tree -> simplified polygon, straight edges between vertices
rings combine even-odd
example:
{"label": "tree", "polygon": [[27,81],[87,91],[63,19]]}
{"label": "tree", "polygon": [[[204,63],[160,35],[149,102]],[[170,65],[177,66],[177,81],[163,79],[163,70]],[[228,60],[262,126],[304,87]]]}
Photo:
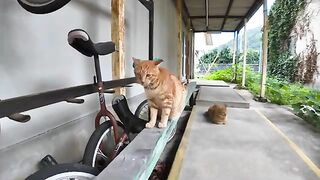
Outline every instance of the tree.
{"label": "tree", "polygon": [[[246,59],[247,57],[246,62],[248,64],[258,64],[259,62],[259,55],[260,55],[258,50],[252,49],[251,48],[247,50],[247,55]],[[243,61],[243,54],[240,54],[240,61]]]}
{"label": "tree", "polygon": [[209,53],[207,53],[200,57],[199,61],[199,65],[197,65],[201,67],[205,70],[205,74],[207,74],[218,59],[220,54],[217,49],[212,49],[214,50],[209,51]]}
{"label": "tree", "polygon": [[224,48],[220,50],[220,52],[219,61],[217,62],[224,64],[228,64],[232,63],[233,55],[230,48],[228,47],[224,47]]}

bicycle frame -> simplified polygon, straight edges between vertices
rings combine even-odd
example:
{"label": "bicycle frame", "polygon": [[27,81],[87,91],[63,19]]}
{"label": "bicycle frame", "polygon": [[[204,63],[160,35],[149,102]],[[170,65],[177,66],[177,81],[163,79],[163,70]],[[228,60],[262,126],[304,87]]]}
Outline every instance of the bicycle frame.
{"label": "bicycle frame", "polygon": [[105,103],[104,90],[101,72],[99,59],[98,55],[94,55],[94,61],[96,74],[97,80],[98,92],[99,96],[100,110],[97,115],[95,119],[95,128],[96,128],[100,125],[100,121],[101,117],[105,116],[109,117],[113,127],[115,142],[115,144],[119,144],[120,138],[119,140],[118,133],[118,126],[115,118],[110,111],[108,111]]}

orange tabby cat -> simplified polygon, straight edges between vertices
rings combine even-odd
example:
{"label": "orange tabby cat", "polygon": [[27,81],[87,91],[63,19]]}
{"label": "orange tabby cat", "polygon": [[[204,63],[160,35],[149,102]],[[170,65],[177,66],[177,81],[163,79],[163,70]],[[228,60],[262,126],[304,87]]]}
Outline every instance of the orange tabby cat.
{"label": "orange tabby cat", "polygon": [[179,114],[183,107],[185,99],[186,91],[185,87],[177,77],[172,74],[166,69],[158,66],[164,60],[155,61],[145,60],[141,60],[133,58],[134,64],[134,72],[137,79],[137,82],[143,86],[147,97],[150,111],[150,121],[146,125],[147,128],[153,128],[155,125],[158,113],[161,114],[161,119],[159,123],[159,128],[163,128],[167,126],[168,119],[178,118]]}
{"label": "orange tabby cat", "polygon": [[211,121],[216,124],[226,124],[226,117],[227,109],[226,105],[222,104],[216,104],[210,107],[209,108],[207,112],[207,114],[209,117],[210,121]]}

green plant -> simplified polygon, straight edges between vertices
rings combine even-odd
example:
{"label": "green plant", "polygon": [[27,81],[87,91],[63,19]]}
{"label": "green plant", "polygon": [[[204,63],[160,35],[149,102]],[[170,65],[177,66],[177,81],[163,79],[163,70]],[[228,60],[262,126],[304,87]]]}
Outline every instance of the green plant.
{"label": "green plant", "polygon": [[[259,51],[254,49],[249,48],[248,50],[247,48],[247,52],[246,63],[249,64],[258,64],[259,62]],[[243,53],[241,53],[240,56],[240,62],[243,62]]]}
{"label": "green plant", "polygon": [[292,56],[289,52],[290,38],[290,34],[296,22],[297,17],[299,11],[303,9],[305,4],[304,0],[276,0],[270,11],[269,18],[269,53],[268,62],[269,60],[268,68],[271,74],[278,77],[287,79],[291,81],[294,80],[295,71],[296,71],[297,58]]}
{"label": "green plant", "polygon": [[216,71],[210,74],[203,77],[203,79],[212,80],[222,80],[226,82],[231,82],[233,78],[233,68],[227,68],[227,69]]}
{"label": "green plant", "polygon": [[[315,90],[305,87],[301,84],[297,83],[291,83],[285,80],[274,77],[268,77],[267,80],[266,97],[273,103],[281,105],[289,105],[293,108],[297,115],[314,125],[315,127],[320,128],[320,91]],[[258,95],[260,91],[260,86],[261,76],[259,73],[253,72],[250,68],[246,68],[246,86],[249,90],[249,91],[255,95]],[[209,75],[203,77],[208,80],[223,80],[227,82],[231,82],[233,77],[233,68],[226,69],[214,72]],[[237,83],[240,84],[242,73],[242,68],[238,68],[237,72],[238,76]]]}

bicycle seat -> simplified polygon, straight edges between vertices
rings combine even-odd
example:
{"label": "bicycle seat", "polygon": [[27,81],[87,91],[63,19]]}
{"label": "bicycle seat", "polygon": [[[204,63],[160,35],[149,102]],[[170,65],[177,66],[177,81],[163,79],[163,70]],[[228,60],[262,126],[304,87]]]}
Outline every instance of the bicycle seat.
{"label": "bicycle seat", "polygon": [[146,121],[139,118],[132,113],[129,108],[128,105],[126,98],[124,95],[118,95],[120,96],[116,96],[112,101],[112,106],[114,110],[120,119],[123,123],[125,127],[129,132],[134,133],[138,133],[142,131],[144,129],[147,122]]}
{"label": "bicycle seat", "polygon": [[94,55],[106,55],[111,53],[115,51],[115,45],[112,41],[106,42],[94,43],[87,32],[81,29],[73,29],[75,30],[71,30],[68,34],[68,43],[74,48],[84,55],[90,57]]}

